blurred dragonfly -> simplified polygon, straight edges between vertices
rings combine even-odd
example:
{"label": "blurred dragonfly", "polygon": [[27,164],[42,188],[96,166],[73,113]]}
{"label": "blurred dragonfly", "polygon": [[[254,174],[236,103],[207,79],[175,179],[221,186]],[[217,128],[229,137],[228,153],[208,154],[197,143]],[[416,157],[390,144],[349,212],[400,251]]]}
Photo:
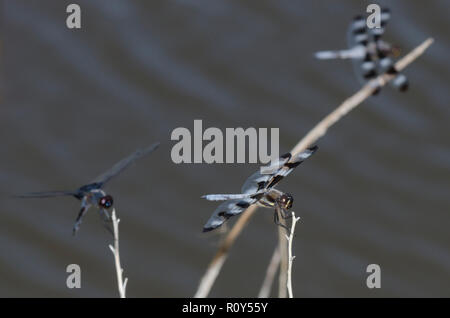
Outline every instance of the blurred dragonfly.
{"label": "blurred dragonfly", "polygon": [[[105,223],[110,221],[110,217],[107,210],[113,206],[113,197],[105,192],[102,188],[113,178],[122,172],[137,160],[153,152],[160,144],[156,143],[145,149],[140,149],[118,162],[110,169],[96,178],[88,184],[84,185],[73,191],[60,191],[34,192],[17,195],[13,197],[24,198],[45,198],[63,196],[72,196],[81,201],[81,209],[76,219],[73,229],[73,235],[75,235],[79,228],[83,217],[85,215],[89,208],[93,206],[98,208],[100,215]],[[111,230],[107,225],[108,230]]]}
{"label": "blurred dragonfly", "polygon": [[314,53],[317,59],[351,59],[356,76],[361,84],[365,84],[366,82],[375,78],[380,74],[387,73],[396,76],[390,83],[392,86],[401,91],[406,91],[409,85],[406,76],[398,71],[395,67],[393,59],[399,56],[400,52],[399,48],[381,39],[385,31],[385,28],[391,16],[389,9],[385,8],[381,10],[380,21],[380,28],[368,28],[366,21],[362,16],[356,16],[349,26],[347,34],[347,39],[348,49],[333,51],[322,51]]}

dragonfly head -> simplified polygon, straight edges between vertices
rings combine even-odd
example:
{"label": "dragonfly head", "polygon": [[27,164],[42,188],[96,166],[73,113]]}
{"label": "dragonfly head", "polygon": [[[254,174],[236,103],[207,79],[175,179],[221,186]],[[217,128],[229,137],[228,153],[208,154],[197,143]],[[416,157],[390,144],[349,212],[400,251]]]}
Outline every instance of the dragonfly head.
{"label": "dragonfly head", "polygon": [[106,195],[102,197],[99,200],[98,204],[103,208],[107,209],[113,206],[113,200],[112,196],[108,195]]}
{"label": "dragonfly head", "polygon": [[401,50],[399,46],[380,40],[377,43],[377,50],[383,54],[383,55],[390,56],[396,58],[400,56],[401,52]]}
{"label": "dragonfly head", "polygon": [[391,48],[390,52],[393,57],[396,58],[400,56],[401,52],[401,51],[400,47],[399,47],[395,45],[394,44]]}
{"label": "dragonfly head", "polygon": [[293,196],[288,193],[283,193],[279,198],[279,200],[278,200],[281,207],[282,208],[286,210],[288,210],[292,208],[293,202]]}

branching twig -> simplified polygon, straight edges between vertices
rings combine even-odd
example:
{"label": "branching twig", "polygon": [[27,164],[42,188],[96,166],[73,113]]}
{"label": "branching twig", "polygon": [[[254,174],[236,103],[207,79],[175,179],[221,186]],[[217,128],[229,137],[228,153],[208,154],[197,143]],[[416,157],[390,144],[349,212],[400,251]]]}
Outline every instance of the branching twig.
{"label": "branching twig", "polygon": [[[373,94],[376,89],[383,86],[388,82],[393,79],[393,75],[383,74],[368,83],[364,86],[355,94],[341,104],[330,114],[321,121],[295,146],[291,152],[293,157],[314,143],[326,133],[328,129],[349,112],[359,105]],[[197,291],[194,297],[207,297],[211,288],[225,261],[229,250],[238,236],[250,219],[256,210],[256,206],[252,205],[243,213],[222,243],[208,267],[207,270],[201,280]],[[433,43],[433,39],[429,38],[416,48],[397,62],[395,66],[398,71],[402,71],[405,68],[425,52],[428,47]]]}
{"label": "branching twig", "polygon": [[295,230],[295,226],[300,217],[295,217],[295,213],[293,211],[292,214],[292,220],[290,234],[288,237],[286,234],[286,238],[288,241],[288,260],[287,281],[287,289],[289,297],[289,298],[293,298],[292,285],[292,266],[295,256],[292,255],[292,246],[294,235]]}
{"label": "branching twig", "polygon": [[111,244],[109,247],[112,252],[114,256],[117,277],[118,287],[120,298],[126,298],[126,289],[128,278],[123,279],[123,268],[121,267],[119,249],[119,225],[120,219],[117,220],[115,210],[113,207],[112,214],[112,218],[114,234],[114,248]]}

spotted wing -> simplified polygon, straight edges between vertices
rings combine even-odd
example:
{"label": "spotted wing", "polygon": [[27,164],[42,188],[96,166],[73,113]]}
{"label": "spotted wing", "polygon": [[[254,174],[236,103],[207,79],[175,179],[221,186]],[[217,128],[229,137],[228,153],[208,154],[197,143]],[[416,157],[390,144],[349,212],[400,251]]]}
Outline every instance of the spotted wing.
{"label": "spotted wing", "polygon": [[156,143],[145,149],[140,149],[136,151],[127,157],[123,159],[117,163],[109,170],[92,181],[92,183],[101,184],[99,185],[103,186],[114,177],[121,173],[133,163],[137,160],[149,154],[159,147],[159,143]]}
{"label": "spotted wing", "polygon": [[259,193],[265,190],[266,186],[271,179],[276,175],[291,158],[291,153],[283,154],[279,159],[274,162],[272,162],[269,166],[261,167],[260,170],[255,173],[248,178],[243,185],[241,189],[241,193],[248,194],[252,194]]}
{"label": "spotted wing", "polygon": [[[389,56],[384,53],[382,49],[377,49],[377,61],[378,59],[377,67],[378,73],[381,74],[388,73],[396,76],[391,82],[390,80],[390,85],[397,89],[401,91],[406,91],[408,88],[408,81],[405,75],[400,73],[396,70],[394,60]],[[385,8],[381,10],[380,28],[376,28],[368,29],[369,39],[370,37],[371,41],[378,44],[377,47],[380,48],[384,47],[386,51],[392,48],[391,44],[384,42],[381,38],[385,31],[385,28],[390,18],[391,14],[389,9]]]}
{"label": "spotted wing", "polygon": [[220,226],[231,217],[243,212],[251,205],[255,203],[260,199],[264,192],[257,193],[258,191],[258,182],[267,182],[272,175],[262,175],[258,172],[249,177],[242,188],[242,194],[211,194],[202,196],[202,198],[212,201],[216,201],[227,200],[219,205],[206,223],[203,228],[203,232],[207,232],[215,229]]}
{"label": "spotted wing", "polygon": [[241,213],[247,209],[255,200],[253,199],[237,199],[231,200],[226,201],[218,206],[204,226],[203,228],[203,232],[207,232],[215,229],[220,226],[228,219],[233,216]]}
{"label": "spotted wing", "polygon": [[250,205],[254,204],[265,194],[266,190],[275,186],[279,181],[290,173],[300,164],[314,153],[319,147],[314,146],[301,153],[297,156],[292,158],[291,154],[289,153],[280,157],[280,159],[266,168],[265,172],[269,171],[272,173],[261,173],[261,169],[247,179],[242,188],[242,194],[215,194],[202,196],[209,200],[228,200],[219,205],[203,228],[203,232],[211,231],[220,226],[228,219],[233,216],[244,212]]}
{"label": "spotted wing", "polygon": [[368,28],[368,34],[372,41],[378,41],[384,33],[385,32],[385,28],[390,18],[391,14],[389,9],[385,8],[384,7],[381,11],[380,18],[380,28]]}
{"label": "spotted wing", "polygon": [[273,187],[281,181],[285,177],[291,173],[295,168],[311,156],[318,148],[316,145],[307,149],[296,156],[292,157],[290,153],[284,155],[280,158],[280,162],[284,162],[278,169],[271,174],[262,174],[258,172],[253,175],[247,180],[242,189],[242,193],[249,193],[245,191],[257,193],[264,191]]}
{"label": "spotted wing", "polygon": [[352,59],[352,64],[356,78],[357,78],[361,85],[364,85],[367,81],[376,77],[378,73],[377,72],[377,67],[376,63],[375,56],[369,53],[368,47],[371,45],[375,45],[374,38],[369,34],[368,29],[366,23],[366,19],[362,16],[356,16],[350,24],[347,33],[347,44],[349,49],[356,48],[358,47],[365,50],[365,53],[363,58]]}

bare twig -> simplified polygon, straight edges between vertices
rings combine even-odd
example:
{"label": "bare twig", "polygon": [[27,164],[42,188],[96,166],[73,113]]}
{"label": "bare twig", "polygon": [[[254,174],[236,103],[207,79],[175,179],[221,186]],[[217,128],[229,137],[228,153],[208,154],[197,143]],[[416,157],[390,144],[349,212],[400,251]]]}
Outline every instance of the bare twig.
{"label": "bare twig", "polygon": [[[288,254],[287,245],[285,239],[286,234],[286,230],[283,226],[278,226],[278,248],[280,252],[279,276],[278,283],[278,298],[287,298],[287,292],[286,288],[287,284],[288,258]],[[286,226],[286,220],[280,217],[279,222],[284,226]]]}
{"label": "bare twig", "polygon": [[266,271],[266,274],[261,288],[258,295],[258,298],[268,298],[270,295],[270,293],[276,273],[280,263],[280,254],[278,244],[274,250],[274,251],[268,267]]}
{"label": "bare twig", "polygon": [[[293,157],[314,143],[326,133],[328,129],[349,112],[359,105],[373,94],[377,87],[381,87],[393,79],[393,75],[383,74],[368,83],[352,96],[346,100],[320,122],[303,138],[298,143],[291,152]],[[211,288],[225,261],[229,250],[238,236],[251,218],[256,210],[256,205],[251,205],[239,218],[230,232],[221,244],[201,280],[195,297],[207,297]],[[401,71],[423,54],[426,50],[435,40],[429,38],[397,62],[395,66],[398,71]]]}
{"label": "bare twig", "polygon": [[288,237],[286,234],[286,238],[288,241],[288,260],[287,281],[287,289],[289,297],[289,298],[293,298],[292,283],[292,266],[295,256],[292,255],[292,246],[294,235],[295,230],[295,226],[300,217],[296,217],[294,212],[292,210],[292,220],[290,234]]}
{"label": "bare twig", "polygon": [[119,225],[120,219],[117,219],[114,207],[112,213],[112,218],[114,234],[114,247],[110,244],[109,247],[112,252],[114,256],[117,277],[118,287],[120,298],[126,298],[126,289],[128,278],[123,279],[123,268],[121,267],[119,249]]}

